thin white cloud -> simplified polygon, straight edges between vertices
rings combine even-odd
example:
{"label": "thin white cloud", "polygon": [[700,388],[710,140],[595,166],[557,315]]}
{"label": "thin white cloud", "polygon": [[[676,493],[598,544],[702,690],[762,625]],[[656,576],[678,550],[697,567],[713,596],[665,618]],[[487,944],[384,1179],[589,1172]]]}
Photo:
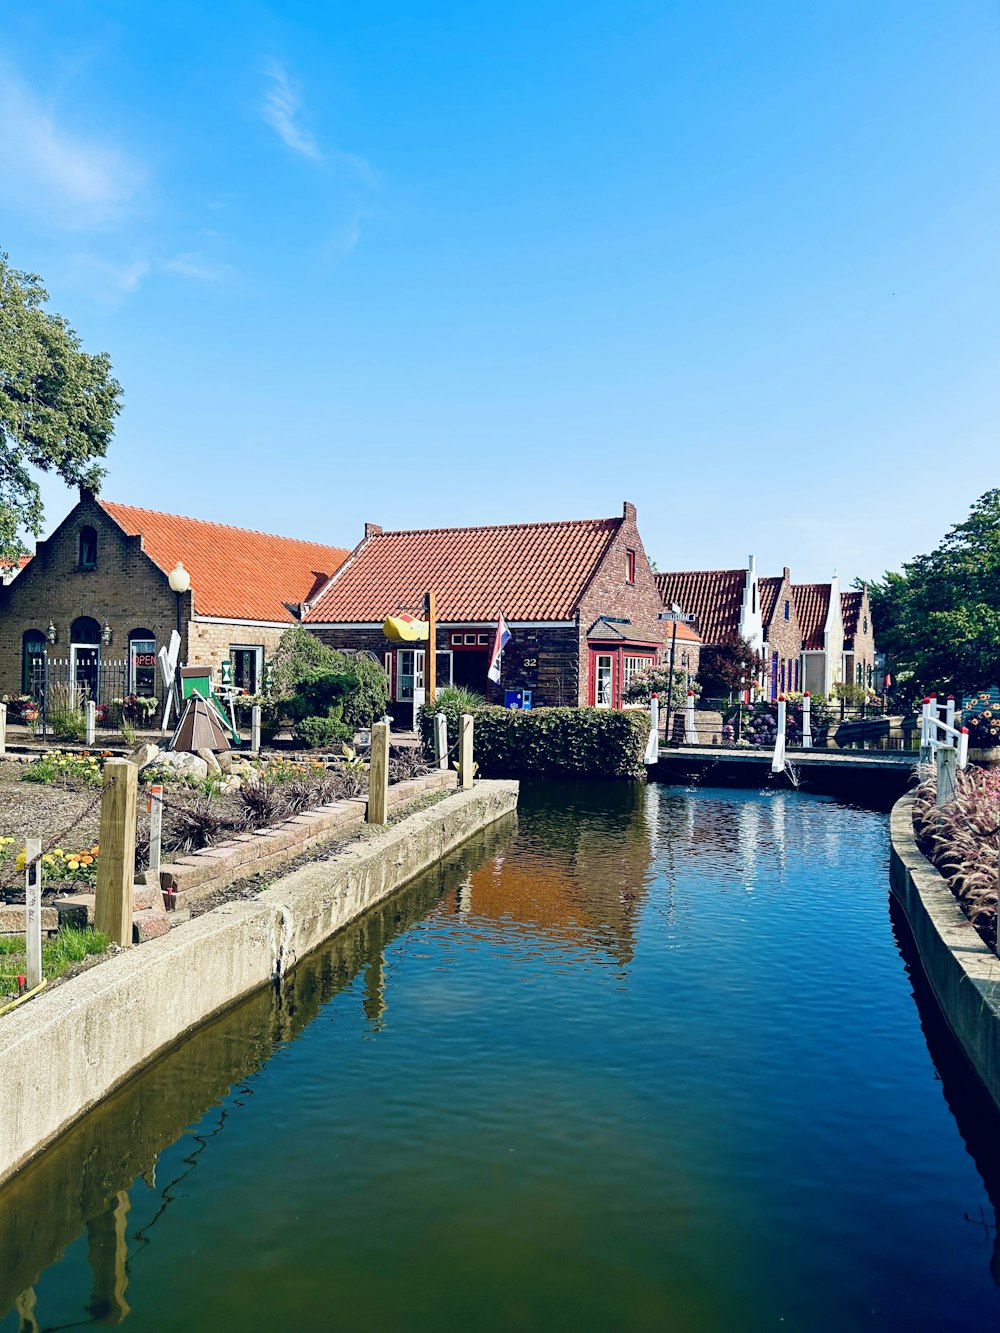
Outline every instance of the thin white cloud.
{"label": "thin white cloud", "polygon": [[161,262],[163,269],[178,275],[205,282],[222,282],[230,276],[230,269],[226,266],[214,263],[197,252],[190,252],[176,255]]}
{"label": "thin white cloud", "polygon": [[323,156],[313,136],[299,125],[296,119],[302,105],[301,89],[278,62],[272,62],[265,71],[271,83],[261,111],[263,119],[273,128],[288,147],[301,155],[318,160]]}
{"label": "thin white cloud", "polygon": [[321,148],[312,134],[298,122],[303,103],[301,87],[278,62],[271,62],[265,70],[270,86],[261,111],[262,118],[268,123],[291,150],[310,159],[341,169],[346,174],[355,176],[368,186],[376,184],[376,176],[370,164],[361,156],[341,150]]}
{"label": "thin white cloud", "polygon": [[49,224],[69,231],[106,227],[131,209],[145,176],[116,149],[86,139],[60,124],[54,108],[45,104],[7,68],[0,66],[0,173],[9,185],[16,180],[18,188],[5,190],[5,203],[44,217]]}

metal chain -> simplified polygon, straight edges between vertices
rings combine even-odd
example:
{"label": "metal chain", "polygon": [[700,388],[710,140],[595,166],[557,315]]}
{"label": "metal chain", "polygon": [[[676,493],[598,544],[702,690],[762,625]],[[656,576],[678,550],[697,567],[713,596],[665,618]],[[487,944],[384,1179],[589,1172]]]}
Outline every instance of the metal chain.
{"label": "metal chain", "polygon": [[101,789],[78,816],[65,828],[43,845],[41,851],[30,862],[26,861],[25,868],[15,872],[15,879],[9,883],[0,877],[0,894],[24,885],[22,877],[30,867],[35,865],[88,817],[103,799],[104,792],[110,789],[118,780],[113,777],[107,784],[103,785]]}

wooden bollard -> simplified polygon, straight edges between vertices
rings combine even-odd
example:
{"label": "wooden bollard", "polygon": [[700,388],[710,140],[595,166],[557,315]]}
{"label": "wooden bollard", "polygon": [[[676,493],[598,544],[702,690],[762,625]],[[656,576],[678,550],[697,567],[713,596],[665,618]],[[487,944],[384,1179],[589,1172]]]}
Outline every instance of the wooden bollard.
{"label": "wooden bollard", "polygon": [[956,775],[958,752],[954,746],[938,745],[936,753],[936,803],[938,807],[945,805],[954,800],[956,785]]}
{"label": "wooden bollard", "polygon": [[367,812],[367,821],[372,824],[385,825],[387,818],[388,790],[389,728],[386,723],[375,723],[372,727],[369,775],[369,786]]}
{"label": "wooden bollard", "polygon": [[0,702],[0,755],[5,755],[6,751],[7,704]]}
{"label": "wooden bollard", "polygon": [[100,829],[100,846],[95,907],[95,928],[121,947],[132,945],[132,899],[134,882],[138,767],[126,760],[109,758],[104,765],[104,788],[101,806]]}
{"label": "wooden bollard", "polygon": [[473,751],[474,721],[473,715],[463,714],[460,718],[459,751],[459,762],[462,790],[469,790],[473,787],[474,767]]}

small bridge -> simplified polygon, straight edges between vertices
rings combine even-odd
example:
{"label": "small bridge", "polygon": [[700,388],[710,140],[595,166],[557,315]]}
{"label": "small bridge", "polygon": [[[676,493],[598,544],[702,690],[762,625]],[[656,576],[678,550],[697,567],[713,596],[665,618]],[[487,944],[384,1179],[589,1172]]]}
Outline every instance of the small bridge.
{"label": "small bridge", "polygon": [[648,769],[651,780],[669,783],[747,786],[799,787],[888,809],[914,782],[920,752],[906,749],[880,750],[786,749],[784,771],[772,773],[773,750],[760,748],[685,745],[677,747],[660,747],[658,761]]}

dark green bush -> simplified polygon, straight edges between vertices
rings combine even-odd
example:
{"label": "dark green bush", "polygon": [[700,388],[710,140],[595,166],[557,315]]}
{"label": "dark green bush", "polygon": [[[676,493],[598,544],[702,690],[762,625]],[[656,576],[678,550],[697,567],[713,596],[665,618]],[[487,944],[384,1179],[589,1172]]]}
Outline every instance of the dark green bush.
{"label": "dark green bush", "polygon": [[[483,705],[471,710],[474,718],[474,756],[480,776],[532,776],[642,779],[645,775],[643,756],[649,728],[649,716],[642,710],[619,711],[589,708],[547,708],[523,711]],[[426,754],[433,754],[433,715],[438,710],[447,717],[450,758],[457,758],[459,718],[463,710],[448,703],[436,710],[421,709],[419,723]]]}
{"label": "dark green bush", "polygon": [[352,738],[353,733],[338,717],[326,716],[311,716],[297,720],[294,724],[294,735],[297,742],[308,748],[320,748],[329,749],[338,748],[345,742]]}
{"label": "dark green bush", "polygon": [[387,680],[382,664],[367,653],[350,653],[330,648],[306,630],[296,627],[284,633],[269,664],[270,687],[275,712],[283,716],[323,715],[327,709],[316,707],[300,708],[294,713],[294,702],[316,677],[335,676],[349,679],[351,685],[340,697],[343,720],[352,731],[369,726],[385,714],[388,700]]}

